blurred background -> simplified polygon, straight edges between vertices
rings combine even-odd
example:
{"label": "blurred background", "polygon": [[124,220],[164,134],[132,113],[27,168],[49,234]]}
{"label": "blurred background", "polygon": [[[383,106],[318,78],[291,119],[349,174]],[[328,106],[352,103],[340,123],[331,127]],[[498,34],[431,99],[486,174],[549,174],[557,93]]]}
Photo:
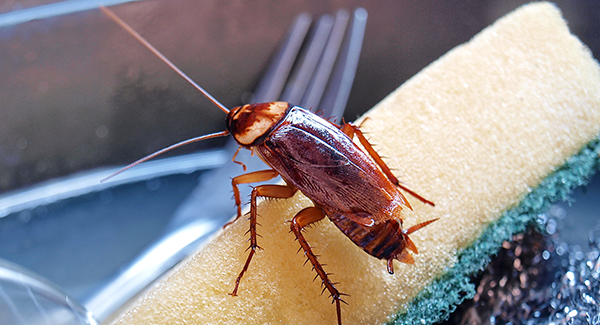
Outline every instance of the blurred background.
{"label": "blurred background", "polygon": [[[168,176],[83,192],[79,195],[8,209],[18,196],[36,189],[51,191],[51,184],[74,185],[63,181],[76,179],[103,168],[127,164],[147,154],[184,139],[225,129],[225,115],[95,7],[102,1],[61,1],[25,0],[0,2],[0,203],[0,258],[14,262],[49,279],[78,300],[86,301],[106,282],[164,232],[177,208],[195,188],[202,173],[231,159],[217,155],[202,168],[193,168]],[[302,1],[262,1],[144,0],[115,5],[112,9],[198,83],[229,108],[247,102],[296,16],[305,11],[315,17],[345,8],[365,7],[369,16],[355,79],[344,116],[348,120],[355,119],[420,70],[452,48],[466,41],[497,19],[526,1]],[[600,53],[600,1],[556,1],[573,33],[589,46],[596,59]],[[565,204],[573,218],[564,225],[569,229],[564,234],[573,242],[585,248],[585,231],[597,223],[600,180],[597,176],[589,187],[576,191],[573,201]],[[171,152],[176,155],[215,149],[225,144],[223,138],[199,143]]]}

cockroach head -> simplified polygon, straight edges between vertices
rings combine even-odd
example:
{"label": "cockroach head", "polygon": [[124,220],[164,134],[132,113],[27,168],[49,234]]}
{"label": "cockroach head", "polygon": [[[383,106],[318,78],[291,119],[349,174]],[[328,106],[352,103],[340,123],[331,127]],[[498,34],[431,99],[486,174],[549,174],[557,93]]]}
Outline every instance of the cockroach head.
{"label": "cockroach head", "polygon": [[250,104],[233,108],[228,114],[227,119],[227,128],[234,138],[240,145],[248,147],[255,145],[266,135],[272,130],[285,115],[290,105],[286,102],[270,102],[268,103]]}

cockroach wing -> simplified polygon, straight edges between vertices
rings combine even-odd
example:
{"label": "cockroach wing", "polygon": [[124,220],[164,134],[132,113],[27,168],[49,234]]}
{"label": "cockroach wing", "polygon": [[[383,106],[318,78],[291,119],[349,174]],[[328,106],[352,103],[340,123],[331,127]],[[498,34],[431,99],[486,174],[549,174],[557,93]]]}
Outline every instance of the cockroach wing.
{"label": "cockroach wing", "polygon": [[345,134],[326,120],[298,106],[291,108],[287,115],[270,133],[261,144],[256,147],[258,152],[267,163],[279,173],[285,181],[297,188],[318,205],[329,211],[337,211],[360,224],[369,225],[394,218],[399,218],[402,207],[405,203],[403,196],[378,168],[374,162]]}

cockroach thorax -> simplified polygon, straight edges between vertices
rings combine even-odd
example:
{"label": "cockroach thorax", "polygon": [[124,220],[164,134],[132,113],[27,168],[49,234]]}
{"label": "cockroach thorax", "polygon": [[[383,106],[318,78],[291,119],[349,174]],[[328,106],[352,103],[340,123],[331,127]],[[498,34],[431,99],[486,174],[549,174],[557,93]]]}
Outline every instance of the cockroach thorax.
{"label": "cockroach thorax", "polygon": [[285,116],[286,112],[291,105],[286,102],[268,102],[270,103],[249,104],[233,108],[229,113],[227,118],[229,131],[237,142],[244,146],[252,146],[257,140],[267,133]]}

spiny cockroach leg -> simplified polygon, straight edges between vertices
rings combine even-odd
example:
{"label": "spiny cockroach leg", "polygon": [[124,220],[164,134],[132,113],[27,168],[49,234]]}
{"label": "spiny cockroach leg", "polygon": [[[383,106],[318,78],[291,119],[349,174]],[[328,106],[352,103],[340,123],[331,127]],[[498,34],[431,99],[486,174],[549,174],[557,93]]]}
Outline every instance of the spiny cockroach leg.
{"label": "spiny cockroach leg", "polygon": [[272,170],[264,170],[252,172],[234,177],[232,180],[232,184],[237,212],[235,219],[225,224],[224,228],[228,226],[240,218],[242,214],[241,211],[241,207],[242,205],[240,192],[237,185],[271,180],[279,175],[276,171],[271,169]]}
{"label": "spiny cockroach leg", "polygon": [[338,324],[341,325],[341,309],[340,302],[344,302],[341,298],[341,293],[335,288],[334,284],[329,279],[329,274],[325,272],[321,264],[318,260],[317,255],[314,254],[310,246],[302,233],[303,228],[326,217],[323,210],[318,207],[309,207],[300,211],[291,221],[291,230],[295,235],[308,260],[312,263],[313,267],[317,274],[322,279],[322,284],[325,288],[323,290],[327,289],[336,305]]}
{"label": "spiny cockroach leg", "polygon": [[[428,200],[423,197],[400,183],[396,176],[392,173],[390,169],[363,134],[359,127],[349,122],[341,125],[341,130],[351,138],[355,135],[368,153],[377,164],[392,183],[424,203],[432,206],[436,206],[433,202]],[[406,205],[412,210],[407,200]]]}
{"label": "spiny cockroach leg", "polygon": [[[256,230],[257,222],[257,201],[258,197],[281,198],[291,198],[298,189],[289,186],[279,185],[261,185],[253,188],[251,195],[250,222],[250,227],[249,231],[250,235],[250,247],[249,245],[250,252],[242,270],[238,276],[235,283],[235,287],[231,294],[232,296],[236,296],[241,279],[247,270],[257,248],[260,248],[257,243],[257,239],[258,235]],[[258,172],[241,175],[241,177],[256,174],[253,176],[260,175],[267,175],[269,171],[262,171]],[[243,177],[242,180],[246,180]]]}

